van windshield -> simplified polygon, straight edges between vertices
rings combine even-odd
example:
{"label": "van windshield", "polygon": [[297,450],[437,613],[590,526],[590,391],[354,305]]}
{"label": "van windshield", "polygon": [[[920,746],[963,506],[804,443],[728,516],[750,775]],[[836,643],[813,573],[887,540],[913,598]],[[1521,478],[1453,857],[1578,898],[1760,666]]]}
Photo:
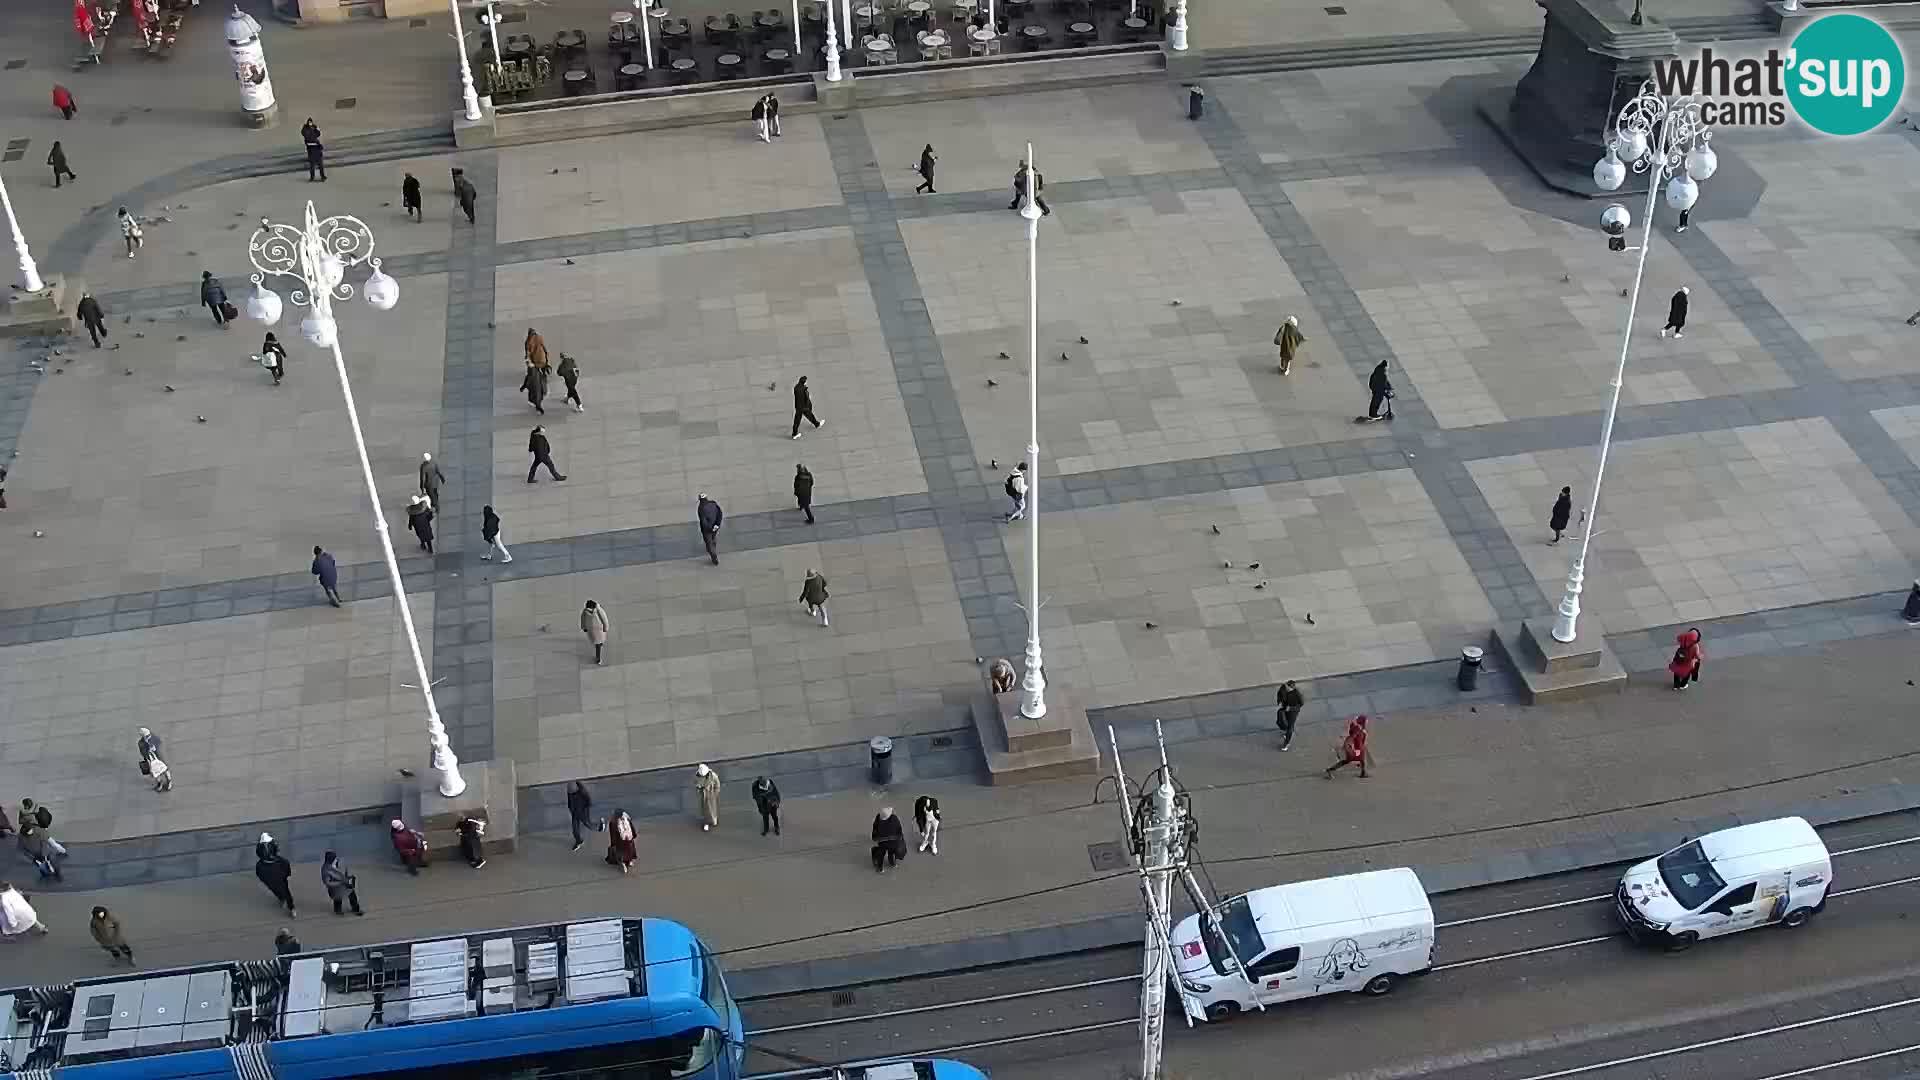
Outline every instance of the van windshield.
{"label": "van windshield", "polygon": [[1724,889],[1725,883],[1706,856],[1699,842],[1695,841],[1669,852],[1658,859],[1657,864],[1660,874],[1677,901],[1688,911],[1694,911]]}
{"label": "van windshield", "polygon": [[1250,961],[1264,952],[1264,944],[1245,895],[1231,899],[1217,910],[1217,918],[1226,940],[1214,930],[1211,920],[1201,917],[1201,937],[1213,969],[1222,976],[1234,974],[1238,969],[1234,956]]}

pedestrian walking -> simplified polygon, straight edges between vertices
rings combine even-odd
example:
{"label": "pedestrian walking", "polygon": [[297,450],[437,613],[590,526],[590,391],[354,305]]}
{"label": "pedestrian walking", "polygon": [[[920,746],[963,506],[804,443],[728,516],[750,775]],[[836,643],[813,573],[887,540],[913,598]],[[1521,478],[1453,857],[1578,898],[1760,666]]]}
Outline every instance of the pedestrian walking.
{"label": "pedestrian walking", "polygon": [[1044,176],[1031,168],[1026,161],[1022,160],[1017,167],[1013,182],[1014,196],[1008,205],[1009,210],[1019,209],[1031,186],[1032,202],[1041,208],[1044,216],[1051,212],[1042,194],[1044,190]]}
{"label": "pedestrian walking", "polygon": [[484,541],[488,546],[488,550],[479,557],[484,561],[491,561],[494,551],[499,551],[503,564],[511,563],[513,559],[501,536],[501,520],[492,505],[485,505],[483,509],[482,532]]}
{"label": "pedestrian walking", "polygon": [[[1920,625],[1920,579],[1916,579],[1908,594],[1902,609],[1902,618],[1910,625]],[[6,832],[6,825],[3,812],[0,812],[0,836],[4,836]]]}
{"label": "pedestrian walking", "polygon": [[433,508],[437,510],[440,506],[440,490],[446,478],[439,464],[434,461],[430,453],[423,453],[418,472],[421,492],[426,496]]}
{"label": "pedestrian walking", "polygon": [[161,741],[148,727],[139,727],[138,732],[137,749],[140,772],[152,780],[154,792],[172,791],[173,785],[170,769],[161,756]]}
{"label": "pedestrian walking", "polygon": [[61,880],[63,876],[59,863],[64,850],[45,828],[23,817],[18,834],[18,843],[21,849],[34,864],[42,879]]}
{"label": "pedestrian walking", "polygon": [[536,425],[531,431],[528,445],[532,460],[527,477],[527,483],[531,484],[536,482],[536,472],[540,466],[545,465],[554,481],[565,481],[567,476],[558,472],[551,455],[551,446],[544,432],[543,426]]}
{"label": "pedestrian walking", "polygon": [[77,112],[77,102],[69,89],[62,85],[56,83],[52,89],[52,100],[54,105],[61,113],[64,120],[71,120]]}
{"label": "pedestrian walking", "polygon": [[592,800],[590,793],[582,781],[577,780],[570,783],[566,792],[566,804],[569,814],[569,822],[573,840],[572,850],[577,851],[583,845],[585,831],[597,831],[601,826],[595,824],[591,816]]}
{"label": "pedestrian walking", "polygon": [[30,932],[44,936],[48,932],[31,903],[10,881],[0,880],[0,935],[7,940],[16,940]]}
{"label": "pedestrian walking", "polygon": [[321,131],[310,116],[300,130],[304,143],[310,182],[326,180],[324,161],[324,150],[321,140]]}
{"label": "pedestrian walking", "polygon": [[597,666],[603,664],[603,652],[610,630],[610,621],[605,609],[589,598],[584,604],[580,617],[580,626],[593,648],[594,662]]}
{"label": "pedestrian walking", "polygon": [[342,606],[337,587],[338,579],[337,565],[333,555],[317,545],[313,548],[314,556],[309,570],[317,579],[331,605],[337,608]]}
{"label": "pedestrian walking", "polygon": [[97,299],[88,291],[84,291],[77,305],[75,315],[80,319],[87,330],[95,348],[99,348],[103,339],[109,336],[104,320],[104,313]]}
{"label": "pedestrian walking", "polygon": [[357,879],[336,852],[329,850],[324,853],[320,873],[321,879],[336,915],[343,915],[342,902],[348,903],[354,916],[365,916],[357,894]]}
{"label": "pedestrian walking", "polygon": [[268,833],[263,831],[257,840],[255,850],[256,860],[263,860],[279,856],[279,849],[277,841]]}
{"label": "pedestrian walking", "polygon": [[1551,509],[1549,525],[1554,535],[1550,543],[1558,543],[1569,523],[1571,512],[1571,487],[1563,486]]}
{"label": "pedestrian walking", "polygon": [[718,823],[717,818],[719,802],[720,782],[718,774],[703,762],[696,766],[696,788],[701,812],[703,831],[709,831]]}
{"label": "pedestrian walking", "polygon": [[1351,720],[1345,733],[1335,748],[1336,759],[1323,773],[1324,778],[1331,779],[1335,771],[1348,765],[1358,765],[1360,778],[1367,778],[1372,761],[1369,747],[1368,718],[1362,713]]}
{"label": "pedestrian walking", "polygon": [[921,177],[923,181],[915,188],[915,193],[925,192],[930,194],[936,193],[934,183],[935,168],[938,158],[929,142],[924,147],[915,170]]}
{"label": "pedestrian walking", "polygon": [[461,852],[471,868],[476,870],[484,867],[487,862],[484,853],[484,845],[485,821],[470,815],[461,816],[456,824]]}
{"label": "pedestrian walking", "polygon": [[608,864],[619,866],[623,874],[628,873],[637,859],[636,831],[630,815],[622,809],[617,809],[607,820],[608,846],[606,860]]}
{"label": "pedestrian walking", "polygon": [[938,855],[938,837],[941,825],[941,810],[939,800],[935,796],[924,794],[917,797],[913,805],[913,814],[919,836],[919,851]]}
{"label": "pedestrian walking", "polygon": [[1281,734],[1280,751],[1289,751],[1294,737],[1297,720],[1304,706],[1304,698],[1294,680],[1286,680],[1278,689],[1276,697],[1276,725]]}
{"label": "pedestrian walking", "polygon": [[767,98],[763,96],[755,101],[751,109],[751,117],[754,122],[757,138],[764,143],[770,142]]}
{"label": "pedestrian walking", "polygon": [[550,359],[548,349],[542,336],[534,328],[529,328],[524,343],[524,353],[526,361],[541,370],[544,374],[550,371]]}
{"label": "pedestrian walking", "polygon": [[96,906],[92,908],[89,924],[89,933],[99,946],[109,953],[110,958],[115,961],[124,959],[130,967],[135,964],[132,948],[126,943],[121,922],[105,906]]}
{"label": "pedestrian walking", "polygon": [[567,392],[565,400],[573,404],[575,412],[582,413],[586,410],[578,391],[578,383],[580,375],[579,367],[575,359],[562,351],[558,372],[566,388]]}
{"label": "pedestrian walking", "polygon": [[397,857],[410,875],[415,876],[429,864],[429,848],[424,834],[406,825],[402,819],[397,818],[390,820],[390,840]]}
{"label": "pedestrian walking", "polygon": [[717,535],[723,519],[723,511],[718,503],[703,492],[698,495],[696,514],[704,545],[713,565],[719,565],[717,551]]}
{"label": "pedestrian walking", "polygon": [[288,927],[280,927],[274,939],[275,952],[277,956],[283,956],[296,955],[304,951],[304,947]]}
{"label": "pedestrian walking", "polygon": [[891,807],[883,807],[874,819],[871,832],[873,844],[871,854],[875,872],[883,872],[887,867],[897,865],[906,855],[906,844],[903,828]]}
{"label": "pedestrian walking", "polygon": [[434,514],[431,504],[424,495],[415,495],[410,498],[408,513],[408,526],[418,539],[420,548],[429,554],[433,553],[434,532],[432,525]]}
{"label": "pedestrian walking", "polygon": [[1279,374],[1287,375],[1300,347],[1306,340],[1298,328],[1298,320],[1296,315],[1288,315],[1276,332],[1273,343],[1279,349]]}
{"label": "pedestrian walking", "polygon": [[766,118],[770,132],[773,137],[780,137],[782,133],[779,114],[780,106],[776,95],[770,92],[765,96],[766,108]]}
{"label": "pedestrian walking", "polygon": [[749,791],[762,821],[762,837],[766,836],[770,828],[777,837],[781,832],[781,820],[780,816],[781,794],[776,784],[764,775],[756,778]]}
{"label": "pedestrian walking", "polygon": [[52,145],[47,158],[47,164],[52,170],[55,189],[59,188],[62,184],[62,177],[77,181],[77,176],[71,170],[64,150],[61,141],[55,140]]}
{"label": "pedestrian walking", "polygon": [[228,323],[227,298],[223,284],[208,271],[203,271],[200,289],[200,302],[211,311],[216,327],[224,328]]}
{"label": "pedestrian walking", "polygon": [[539,415],[544,415],[543,401],[547,391],[547,372],[529,360],[520,388],[526,395],[529,402]]}
{"label": "pedestrian walking", "polygon": [[274,332],[269,331],[265,335],[262,343],[260,358],[261,362],[271,375],[275,386],[279,386],[284,376],[287,353]]}
{"label": "pedestrian walking", "polygon": [[455,186],[456,200],[471,225],[476,222],[477,190],[470,180],[466,179],[462,170],[456,169]]}
{"label": "pedestrian walking", "polygon": [[990,688],[994,694],[1011,693],[1017,684],[1018,676],[1011,662],[1005,657],[995,659],[989,667]]}
{"label": "pedestrian walking", "polygon": [[828,597],[827,580],[817,569],[809,569],[803,584],[799,599],[810,615],[817,617],[824,628],[830,626],[830,620],[826,605]]}
{"label": "pedestrian walking", "polygon": [[814,414],[810,390],[808,386],[808,377],[803,375],[798,379],[793,388],[794,415],[792,423],[791,438],[797,440],[801,437],[800,424],[803,417],[812,423],[815,429],[822,427],[821,423]]}
{"label": "pedestrian walking", "polygon": [[138,221],[130,212],[127,207],[123,206],[118,209],[118,219],[128,258],[134,258],[137,252],[144,245],[144,232]]}
{"label": "pedestrian walking", "polygon": [[797,464],[793,487],[798,506],[804,512],[807,524],[814,524],[815,520],[812,510],[814,479],[810,471],[802,464]]}
{"label": "pedestrian walking", "polygon": [[289,917],[297,917],[294,898],[290,889],[292,869],[290,864],[274,845],[269,852],[257,858],[255,872],[257,878],[286,910]]}
{"label": "pedestrian walking", "polygon": [[1686,690],[1690,684],[1699,680],[1704,657],[1701,646],[1702,636],[1698,628],[1691,628],[1675,636],[1677,647],[1668,669],[1673,678],[1674,690]]}
{"label": "pedestrian walking", "polygon": [[1005,516],[1004,520],[1009,523],[1024,517],[1028,489],[1027,480],[1027,465],[1024,461],[1017,464],[1016,468],[1009,473],[1004,484],[1004,490],[1011,502],[1011,509]]}
{"label": "pedestrian walking", "polygon": [[403,210],[415,222],[423,221],[422,189],[419,180],[409,172],[404,174],[402,189]]}
{"label": "pedestrian walking", "polygon": [[[1375,366],[1370,375],[1368,385],[1371,396],[1367,414],[1360,419],[1365,422],[1374,422],[1393,419],[1392,399],[1394,395],[1394,389],[1388,375],[1388,361],[1383,359]],[[1380,410],[1385,405],[1384,415]]]}
{"label": "pedestrian walking", "polygon": [[1682,338],[1688,313],[1690,288],[1682,285],[1672,296],[1670,300],[1669,315],[1666,323],[1660,331],[1660,337],[1665,338],[1670,331],[1676,339]]}

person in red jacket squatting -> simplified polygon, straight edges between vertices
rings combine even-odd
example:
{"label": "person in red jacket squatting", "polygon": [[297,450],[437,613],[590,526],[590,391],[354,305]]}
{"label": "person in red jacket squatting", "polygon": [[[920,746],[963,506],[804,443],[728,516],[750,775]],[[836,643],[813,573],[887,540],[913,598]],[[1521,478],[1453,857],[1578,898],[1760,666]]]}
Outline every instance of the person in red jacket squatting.
{"label": "person in red jacket squatting", "polygon": [[1323,775],[1330,780],[1335,771],[1349,764],[1358,765],[1360,778],[1367,778],[1370,761],[1368,746],[1367,715],[1361,714],[1353,718],[1337,750],[1337,760],[1324,771]]}
{"label": "person in red jacket squatting", "polygon": [[428,863],[428,845],[422,833],[406,826],[402,819],[397,818],[390,821],[391,841],[398,857],[411,875],[417,875]]}
{"label": "person in red jacket squatting", "polygon": [[1702,634],[1696,627],[1682,632],[1676,636],[1676,651],[1668,667],[1674,681],[1674,690],[1685,690],[1691,682],[1698,681],[1704,657],[1700,644]]}

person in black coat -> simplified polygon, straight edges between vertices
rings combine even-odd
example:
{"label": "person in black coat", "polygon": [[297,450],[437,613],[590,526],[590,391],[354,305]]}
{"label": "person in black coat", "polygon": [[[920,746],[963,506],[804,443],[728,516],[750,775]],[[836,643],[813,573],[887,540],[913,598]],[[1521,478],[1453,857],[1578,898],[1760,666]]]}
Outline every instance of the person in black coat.
{"label": "person in black coat", "polygon": [[813,496],[814,478],[810,471],[802,464],[797,464],[793,490],[799,507],[805,514],[808,525],[816,522],[811,508]]}
{"label": "person in black coat", "polygon": [[875,871],[880,872],[904,859],[906,854],[906,844],[903,828],[891,807],[883,807],[874,820],[872,827],[873,846],[871,853]]}
{"label": "person in black coat", "polygon": [[529,360],[520,388],[526,395],[529,402],[539,414],[544,415],[543,400],[547,392],[547,373]]}
{"label": "person in black coat", "polygon": [[794,413],[792,422],[791,439],[797,440],[802,437],[800,430],[800,424],[803,417],[812,423],[815,429],[822,427],[821,423],[814,414],[807,376],[801,376],[793,387]]}
{"label": "person in black coat", "polygon": [[1683,337],[1683,332],[1689,310],[1689,288],[1684,286],[1674,293],[1670,301],[1670,310],[1668,320],[1659,333],[1664,339],[1670,331],[1676,339]]}
{"label": "person in black coat", "polygon": [[535,483],[537,469],[544,464],[555,481],[563,481],[567,479],[566,475],[559,473],[551,457],[551,448],[542,426],[537,426],[532,429],[529,440],[529,451],[533,458],[527,477],[527,484]]}
{"label": "person in black coat", "polygon": [[286,910],[290,917],[296,917],[295,902],[290,890],[292,871],[290,864],[277,850],[277,846],[273,846],[270,852],[257,859],[255,873],[257,878]]}
{"label": "person in black coat", "polygon": [[1276,725],[1281,732],[1282,740],[1280,748],[1283,751],[1289,750],[1293,738],[1298,717],[1304,706],[1304,697],[1293,680],[1287,680],[1280,687],[1276,696]]}
{"label": "person in black coat", "polygon": [[301,128],[301,134],[304,142],[310,183],[315,180],[325,181],[324,153],[320,130],[310,116]]}
{"label": "person in black coat", "polygon": [[766,836],[770,827],[774,835],[779,835],[781,830],[780,811],[781,795],[777,786],[768,778],[761,776],[756,778],[750,789],[750,793],[762,820],[762,836]]}
{"label": "person in black coat", "polygon": [[1551,543],[1558,543],[1569,523],[1571,511],[1571,496],[1570,487],[1563,487],[1551,510],[1550,519],[1550,527],[1554,534]]}
{"label": "person in black coat", "polygon": [[[1369,378],[1369,387],[1371,398],[1365,421],[1393,420],[1391,401],[1393,395],[1393,388],[1387,373],[1388,361],[1382,360],[1374,368]],[[1384,402],[1386,409],[1384,416],[1380,411]]]}
{"label": "person in black coat", "polygon": [[577,850],[584,845],[584,829],[594,827],[591,817],[592,798],[582,782],[577,780],[570,783],[566,795],[566,803],[570,818],[570,827],[573,839],[573,850]]}
{"label": "person in black coat", "polygon": [[923,852],[929,852],[934,855],[938,855],[938,836],[941,824],[941,812],[939,800],[931,795],[921,795],[914,801],[913,812],[920,839],[919,850]]}
{"label": "person in black coat", "polygon": [[271,375],[276,386],[283,380],[287,353],[273,332],[266,332],[261,348],[261,358]]}
{"label": "person in black coat", "polygon": [[83,292],[75,313],[88,331],[95,348],[99,348],[103,339],[109,335],[104,322],[104,313],[97,299],[89,292]]}
{"label": "person in black coat", "polygon": [[1013,181],[1014,197],[1009,204],[1008,210],[1019,209],[1022,201],[1028,192],[1028,186],[1031,182],[1033,202],[1043,211],[1043,216],[1050,215],[1050,209],[1044,198],[1044,176],[1031,168],[1023,159],[1017,169]]}
{"label": "person in black coat", "polygon": [[703,492],[698,495],[697,512],[697,519],[706,551],[709,555],[713,565],[718,565],[717,546],[717,534],[723,519],[723,511],[718,503]]}
{"label": "person in black coat", "polygon": [[55,188],[61,187],[63,174],[67,179],[77,180],[77,176],[71,171],[61,142],[57,140],[52,144],[46,163],[52,168]]}
{"label": "person in black coat", "polygon": [[472,869],[482,869],[486,864],[482,837],[485,831],[485,822],[471,816],[464,816],[457,823],[460,850]]}
{"label": "person in black coat", "polygon": [[402,194],[404,211],[415,221],[423,221],[422,192],[419,180],[410,173],[406,173],[403,180]]}
{"label": "person in black coat", "polygon": [[916,170],[922,178],[922,183],[916,187],[915,194],[924,191],[930,194],[935,192],[934,183],[935,167],[937,159],[932,146],[929,142],[924,147],[917,166]]}
{"label": "person in black coat", "polygon": [[201,303],[212,312],[214,321],[217,327],[225,327],[227,323],[224,307],[228,299],[221,282],[208,271],[203,271],[200,293]]}
{"label": "person in black coat", "polygon": [[431,505],[425,496],[415,494],[410,501],[408,513],[408,525],[418,538],[421,549],[431,554],[433,550],[434,533],[432,525],[434,513]]}

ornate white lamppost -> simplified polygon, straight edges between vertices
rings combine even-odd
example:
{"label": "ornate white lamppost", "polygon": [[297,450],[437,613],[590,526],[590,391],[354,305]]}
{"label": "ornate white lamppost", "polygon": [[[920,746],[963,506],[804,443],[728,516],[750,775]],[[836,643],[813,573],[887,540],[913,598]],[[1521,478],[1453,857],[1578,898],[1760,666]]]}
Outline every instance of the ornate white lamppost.
{"label": "ornate white lamppost", "polygon": [[452,797],[462,793],[466,786],[437,709],[432,686],[404,589],[404,583],[379,497],[347,368],[338,343],[337,327],[331,308],[332,299],[350,300],[355,288],[344,280],[346,269],[366,263],[373,269],[364,286],[365,299],[378,310],[389,310],[398,302],[398,283],[380,270],[380,260],[371,257],[375,242],[366,223],[345,214],[318,220],[312,202],[307,203],[303,227],[274,224],[264,219],[249,241],[249,257],[257,271],[246,307],[250,317],[271,326],[282,312],[282,299],[263,284],[266,274],[293,277],[299,285],[290,294],[295,305],[310,306],[310,313],[299,325],[308,343],[331,351],[391,585],[427,713],[428,741],[441,795]]}
{"label": "ornate white lamppost", "polygon": [[1168,47],[1175,51],[1186,51],[1188,47],[1187,32],[1187,0],[1173,0],[1172,14],[1167,23],[1166,36]]}
{"label": "ornate white lamppost", "polygon": [[46,289],[19,225],[3,181],[0,181],[0,206],[4,206],[4,211],[22,281],[23,291],[37,293]]}
{"label": "ornate white lamppost", "polygon": [[1044,694],[1046,687],[1040,638],[1039,541],[1037,496],[1038,454],[1037,388],[1040,369],[1037,346],[1037,242],[1038,226],[1042,213],[1036,203],[1038,172],[1031,145],[1027,143],[1025,197],[1020,213],[1026,224],[1029,288],[1029,410],[1030,432],[1026,453],[1028,467],[1025,507],[1029,533],[1029,594],[1026,608],[1028,635],[1025,653],[1025,670],[1021,686],[1024,695],[1020,710],[1023,717],[1034,720],[1043,718],[1047,711]]}
{"label": "ornate white lamppost", "polygon": [[829,82],[840,82],[842,78],[840,51],[836,34],[834,6],[833,0],[826,0],[824,5],[826,18],[825,44],[827,69],[826,78]]}
{"label": "ornate white lamppost", "polygon": [[[1597,519],[1597,508],[1615,424],[1650,243],[1652,224],[1664,181],[1668,205],[1682,211],[1690,210],[1699,197],[1698,181],[1709,179],[1717,169],[1717,158],[1710,145],[1711,133],[1702,121],[1699,103],[1691,97],[1662,98],[1651,81],[1644,82],[1638,95],[1620,110],[1606,155],[1594,166],[1593,179],[1602,190],[1619,190],[1630,171],[1648,176],[1649,188],[1635,272],[1618,359],[1611,383],[1611,391],[1581,543],[1574,556],[1552,631],[1553,639],[1565,644],[1575,641],[1586,562]],[[1624,207],[1616,205],[1604,214],[1602,222],[1624,234],[1631,221]]]}
{"label": "ornate white lamppost", "polygon": [[[483,116],[471,71],[465,42],[464,27],[460,18],[458,0],[449,0],[457,45],[465,120],[478,122]],[[499,56],[495,53],[495,64],[499,63]]]}

